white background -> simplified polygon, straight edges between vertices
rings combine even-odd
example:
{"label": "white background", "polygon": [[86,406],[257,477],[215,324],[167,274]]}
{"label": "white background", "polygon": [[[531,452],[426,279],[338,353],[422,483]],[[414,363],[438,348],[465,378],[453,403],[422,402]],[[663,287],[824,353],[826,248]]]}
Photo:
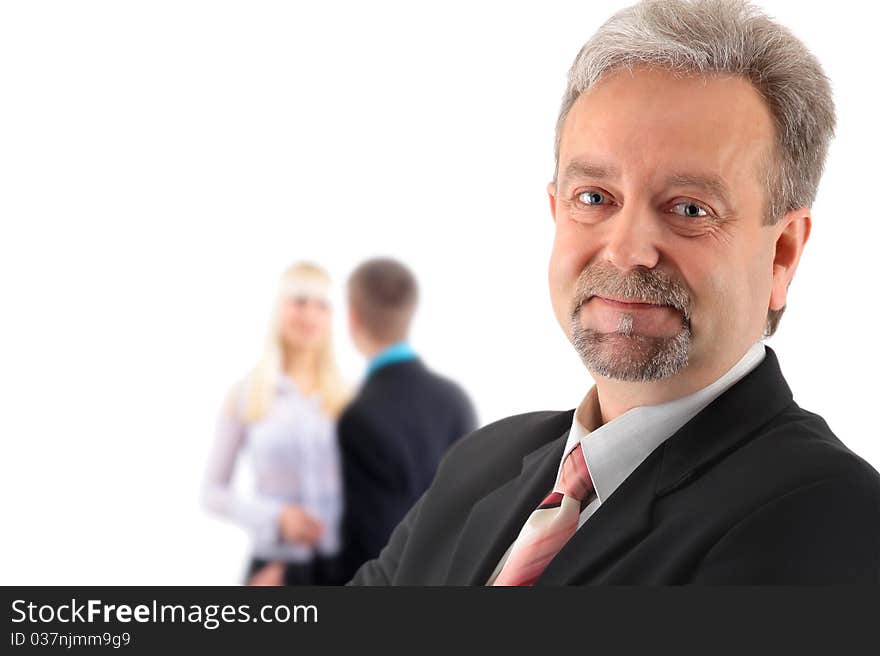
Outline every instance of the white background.
{"label": "white background", "polygon": [[[580,45],[621,2],[350,3],[190,2],[143,2],[3,2],[0,6],[0,278],[2,288],[0,358],[0,494],[2,533],[0,584],[207,584],[237,582],[247,552],[245,533],[202,512],[197,495],[218,407],[230,383],[250,367],[259,353],[276,277],[288,263],[306,257],[327,266],[338,284],[363,257],[387,253],[410,263],[420,278],[424,298],[412,341],[432,367],[461,381],[474,397],[483,424],[514,412],[574,407],[591,382],[552,317],[545,273],[553,232],[544,189],[552,170],[553,127],[568,68]],[[876,27],[880,13],[872,3],[762,2],[814,50],[834,83],[840,124],[814,213],[814,227],[774,346],[799,404],[821,414],[846,445],[880,468],[874,388],[878,366],[872,294],[878,226],[876,211]],[[343,312],[335,315],[339,358],[348,377],[356,382],[364,367],[347,340]]]}

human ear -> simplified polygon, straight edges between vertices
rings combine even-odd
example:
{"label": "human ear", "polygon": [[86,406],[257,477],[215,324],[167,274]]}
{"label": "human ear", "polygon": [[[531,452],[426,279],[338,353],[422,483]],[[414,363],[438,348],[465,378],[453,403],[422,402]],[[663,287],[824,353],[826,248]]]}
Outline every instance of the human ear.
{"label": "human ear", "polygon": [[787,291],[795,272],[805,245],[809,237],[811,229],[811,218],[809,209],[801,208],[786,213],[774,228],[776,234],[772,274],[772,283],[769,310],[781,310],[786,306]]}
{"label": "human ear", "polygon": [[555,223],[556,217],[556,185],[555,181],[548,182],[547,189],[549,199],[551,215]]}

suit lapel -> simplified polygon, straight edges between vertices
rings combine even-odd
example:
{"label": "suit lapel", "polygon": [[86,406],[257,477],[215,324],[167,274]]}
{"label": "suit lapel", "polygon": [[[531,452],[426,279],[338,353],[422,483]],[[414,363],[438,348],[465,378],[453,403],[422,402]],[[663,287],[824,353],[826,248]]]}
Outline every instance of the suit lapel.
{"label": "suit lapel", "polygon": [[465,524],[451,562],[447,583],[453,585],[484,585],[503,554],[517,536],[527,518],[549,491],[555,480],[564,446],[569,433],[567,429],[562,435],[531,452],[522,459],[522,468],[519,475],[494,490],[475,504]]}
{"label": "suit lapel", "polygon": [[760,428],[792,403],[792,394],[782,374],[776,355],[771,348],[766,347],[765,357],[758,366],[715,400],[663,444],[665,452],[658,487],[658,495],[665,495],[692,480],[705,469],[737,448]]}

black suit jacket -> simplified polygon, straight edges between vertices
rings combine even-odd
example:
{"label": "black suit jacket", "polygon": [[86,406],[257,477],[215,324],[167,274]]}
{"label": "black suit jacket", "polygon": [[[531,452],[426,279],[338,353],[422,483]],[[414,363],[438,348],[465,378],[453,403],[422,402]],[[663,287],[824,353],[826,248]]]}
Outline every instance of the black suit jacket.
{"label": "black suit jacket", "polygon": [[360,565],[377,556],[396,526],[431,483],[441,460],[454,441],[475,429],[475,414],[469,400],[460,387],[447,379],[431,373],[418,358],[386,365],[369,375],[358,395],[341,416],[338,429],[345,494],[345,508],[342,525],[341,583],[348,581]]}
{"label": "black suit jacket", "polygon": [[[653,451],[597,510],[549,564],[535,585],[592,584],[793,584],[880,583],[880,474],[838,440],[821,417],[800,408],[794,401],[772,350],[767,348],[765,360]],[[455,445],[444,460],[431,487],[398,526],[380,556],[361,567],[350,584],[383,585],[442,584],[483,585],[531,512],[553,485],[574,411],[530,413],[505,419],[480,429]]]}

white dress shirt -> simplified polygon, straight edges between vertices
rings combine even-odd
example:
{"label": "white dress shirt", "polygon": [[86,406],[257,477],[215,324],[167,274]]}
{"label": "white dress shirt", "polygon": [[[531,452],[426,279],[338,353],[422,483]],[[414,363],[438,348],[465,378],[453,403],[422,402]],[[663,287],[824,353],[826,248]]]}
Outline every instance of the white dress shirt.
{"label": "white dress shirt", "polygon": [[[579,516],[579,529],[637,467],[659,446],[720,395],[757,366],[765,356],[765,345],[759,341],[751,347],[733,367],[713,383],[690,395],[657,405],[636,407],[593,430],[588,430],[578,419],[592,417],[594,425],[602,422],[595,419],[599,411],[596,386],[592,388],[577,408],[566,445],[561,456],[556,480],[558,484],[565,457],[577,444],[581,444],[585,460],[594,486],[595,494]],[[511,551],[512,543],[496,567],[487,584],[491,585],[503,567]]]}
{"label": "white dress shirt", "polygon": [[[265,416],[255,422],[243,421],[245,395],[243,391],[233,401],[234,409],[224,408],[218,421],[216,436],[203,491],[204,504],[211,510],[231,519],[250,530],[253,540],[253,555],[257,558],[297,563],[310,561],[314,554],[332,555],[340,549],[340,525],[342,510],[342,484],[335,421],[324,413],[318,397],[304,395],[290,377],[280,373],[275,388],[275,397]],[[298,505],[322,522],[325,530],[316,546],[285,542],[281,537],[278,524],[282,508],[289,504]],[[253,490],[249,493],[240,492],[233,483],[236,466],[245,456],[253,472]]]}

